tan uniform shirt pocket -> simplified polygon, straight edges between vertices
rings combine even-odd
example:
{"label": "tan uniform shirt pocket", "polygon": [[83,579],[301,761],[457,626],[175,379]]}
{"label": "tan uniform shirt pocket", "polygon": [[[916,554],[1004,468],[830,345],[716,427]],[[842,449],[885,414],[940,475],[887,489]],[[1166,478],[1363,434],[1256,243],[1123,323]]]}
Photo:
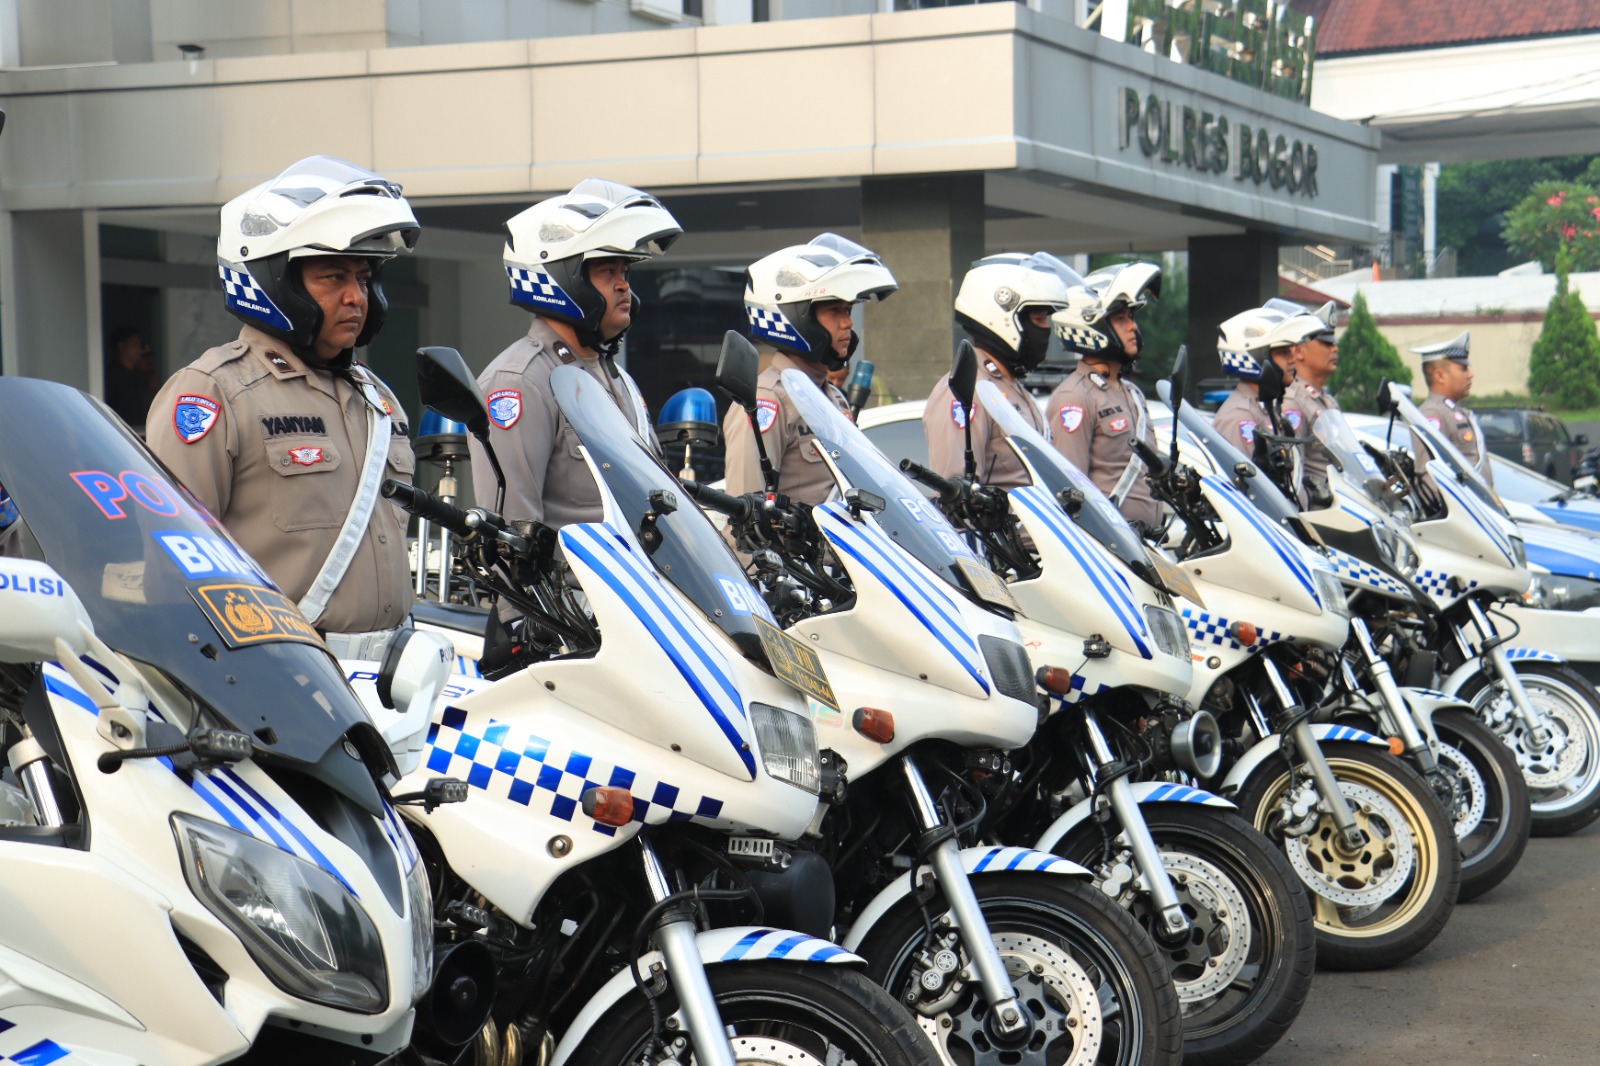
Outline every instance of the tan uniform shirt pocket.
{"label": "tan uniform shirt pocket", "polygon": [[341,487],[345,479],[336,475],[344,459],[325,436],[274,438],[265,442],[268,466],[277,476],[273,478],[270,491],[274,523],[284,532],[341,527],[349,508],[349,490]]}

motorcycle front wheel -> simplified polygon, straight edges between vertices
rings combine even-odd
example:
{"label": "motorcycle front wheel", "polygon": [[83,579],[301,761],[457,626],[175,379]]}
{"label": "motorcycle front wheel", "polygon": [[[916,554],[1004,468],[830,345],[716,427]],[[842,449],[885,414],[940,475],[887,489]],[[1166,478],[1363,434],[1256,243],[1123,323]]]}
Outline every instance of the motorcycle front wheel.
{"label": "motorcycle front wheel", "polygon": [[968,963],[943,901],[937,898],[923,907],[915,898],[905,899],[879,921],[857,951],[868,960],[868,974],[911,1010],[942,1051],[943,1061],[961,1066],[1174,1066],[1182,1060],[1182,1021],[1176,993],[1156,946],[1129,915],[1088,882],[1039,872],[974,875],[970,883],[1030,1025],[1022,1036],[999,1035],[980,984],[962,977]]}
{"label": "motorcycle front wheel", "polygon": [[[1536,744],[1522,723],[1512,716],[1495,729],[1514,754],[1531,791],[1533,835],[1565,836],[1600,819],[1600,692],[1577,672],[1561,664],[1517,659],[1512,664],[1531,702],[1543,712],[1553,734],[1545,744]],[[1479,677],[1459,695],[1482,714],[1492,714],[1501,696],[1494,686]]]}
{"label": "motorcycle front wheel", "polygon": [[[800,1066],[928,1066],[936,1053],[911,1016],[861,973],[840,965],[759,962],[710,966],[706,973],[739,1066],[771,1066],[778,1063]],[[690,1064],[694,1054],[685,1033],[663,1027],[658,1035],[650,1005],[637,992],[624,999],[597,1024],[570,1060],[575,1066],[632,1066],[640,1062]],[[656,1016],[665,1020],[678,1009],[670,989],[654,1002]]]}
{"label": "motorcycle front wheel", "polygon": [[1453,909],[1459,892],[1460,856],[1452,828],[1431,788],[1417,772],[1388,754],[1361,743],[1324,742],[1320,747],[1366,840],[1362,848],[1346,848],[1329,813],[1316,805],[1295,821],[1287,818],[1285,800],[1298,783],[1279,759],[1270,760],[1250,774],[1235,799],[1244,817],[1283,848],[1293,868],[1310,893],[1317,932],[1317,961],[1332,970],[1386,969],[1418,953],[1439,934]]}
{"label": "motorcycle front wheel", "polygon": [[[1192,926],[1189,935],[1178,940],[1167,935],[1147,893],[1129,888],[1116,898],[1147,930],[1165,958],[1182,1006],[1185,1066],[1228,1066],[1256,1061],[1284,1036],[1304,1005],[1315,969],[1316,937],[1309,897],[1281,850],[1238,815],[1224,809],[1158,804],[1139,808]],[[1104,839],[1097,824],[1081,823],[1054,851],[1093,870],[1103,865]]]}
{"label": "motorcycle front wheel", "polygon": [[1451,818],[1462,860],[1460,902],[1478,897],[1502,882],[1518,864],[1527,846],[1533,820],[1529,790],[1513,753],[1490,727],[1466,710],[1438,712],[1432,720],[1441,744],[1440,766],[1452,786],[1452,797],[1446,804],[1446,815]]}

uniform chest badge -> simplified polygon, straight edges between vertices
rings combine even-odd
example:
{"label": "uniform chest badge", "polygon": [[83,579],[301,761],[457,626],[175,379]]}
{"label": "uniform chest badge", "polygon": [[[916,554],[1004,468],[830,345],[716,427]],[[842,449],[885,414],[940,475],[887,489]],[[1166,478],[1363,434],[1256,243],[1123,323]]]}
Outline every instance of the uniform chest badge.
{"label": "uniform chest badge", "polygon": [[499,428],[508,429],[516,424],[522,412],[522,399],[519,389],[502,389],[491,392],[487,398],[487,405],[491,422]]}
{"label": "uniform chest badge", "polygon": [[1460,434],[1461,440],[1466,443],[1471,443],[1474,439],[1473,433],[1469,430],[1463,429]]}
{"label": "uniform chest badge", "polygon": [[1061,424],[1065,431],[1069,433],[1075,432],[1083,423],[1085,410],[1082,406],[1072,405],[1066,405],[1061,408],[1058,416]]}
{"label": "uniform chest badge", "polygon": [[1288,409],[1283,412],[1285,420],[1297,434],[1302,424],[1302,412],[1296,409]]}
{"label": "uniform chest badge", "polygon": [[178,397],[174,408],[173,421],[177,436],[186,444],[192,444],[204,437],[216,422],[220,412],[220,403],[209,397],[196,394],[185,394]]}
{"label": "uniform chest badge", "polygon": [[288,453],[291,461],[294,465],[307,466],[315,465],[326,461],[324,450],[319,447],[298,447],[290,449]]}
{"label": "uniform chest badge", "polygon": [[1109,433],[1118,434],[1125,433],[1129,427],[1129,419],[1125,416],[1120,416],[1110,419],[1106,424],[1106,428]]}
{"label": "uniform chest badge", "polygon": [[1242,440],[1247,443],[1253,443],[1257,423],[1252,420],[1242,420],[1238,426],[1238,431]]}
{"label": "uniform chest badge", "polygon": [[1435,430],[1441,429],[1441,419],[1433,416],[1427,416],[1427,420]]}
{"label": "uniform chest badge", "polygon": [[775,424],[779,410],[779,404],[775,399],[767,398],[758,398],[756,406],[756,424],[759,431],[764,434]]}
{"label": "uniform chest badge", "polygon": [[966,428],[968,420],[966,408],[964,408],[959,399],[952,398],[950,405],[950,415],[953,423],[959,428]]}

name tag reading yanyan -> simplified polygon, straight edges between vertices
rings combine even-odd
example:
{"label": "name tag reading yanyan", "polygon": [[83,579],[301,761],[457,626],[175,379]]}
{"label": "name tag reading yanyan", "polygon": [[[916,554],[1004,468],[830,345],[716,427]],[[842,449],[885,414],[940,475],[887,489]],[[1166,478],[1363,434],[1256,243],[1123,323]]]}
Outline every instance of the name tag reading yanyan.
{"label": "name tag reading yanyan", "polygon": [[776,676],[812,699],[836,711],[840,709],[819,657],[815,650],[764,620],[758,617],[754,619],[763,647]]}
{"label": "name tag reading yanyan", "polygon": [[1020,612],[1019,605],[1003,580],[986,567],[963,559],[954,559],[954,564],[968,586],[979,599],[993,606],[1012,612]]}

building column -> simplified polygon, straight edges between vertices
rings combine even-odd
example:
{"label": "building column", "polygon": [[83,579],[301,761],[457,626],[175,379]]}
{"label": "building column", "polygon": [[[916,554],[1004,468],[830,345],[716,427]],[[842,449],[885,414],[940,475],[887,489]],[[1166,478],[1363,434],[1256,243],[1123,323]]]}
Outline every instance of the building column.
{"label": "building column", "polygon": [[0,346],[3,350],[4,373],[56,380],[103,397],[104,379],[101,315],[98,216],[97,211],[55,210],[4,213],[0,236]]}
{"label": "building column", "polygon": [[980,172],[887,178],[863,177],[861,188],[861,242],[879,255],[900,284],[899,291],[886,301],[867,305],[864,315],[862,355],[875,364],[874,399],[879,403],[925,398],[938,378],[948,372],[957,336],[952,310],[955,291],[971,262],[984,254],[983,176]]}
{"label": "building column", "polygon": [[1279,238],[1274,234],[1258,231],[1248,231],[1236,236],[1192,238],[1188,244],[1189,325],[1187,342],[1189,361],[1189,400],[1199,395],[1195,386],[1201,379],[1222,377],[1216,342],[1219,324],[1234,314],[1258,306],[1279,294]]}

